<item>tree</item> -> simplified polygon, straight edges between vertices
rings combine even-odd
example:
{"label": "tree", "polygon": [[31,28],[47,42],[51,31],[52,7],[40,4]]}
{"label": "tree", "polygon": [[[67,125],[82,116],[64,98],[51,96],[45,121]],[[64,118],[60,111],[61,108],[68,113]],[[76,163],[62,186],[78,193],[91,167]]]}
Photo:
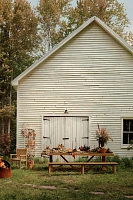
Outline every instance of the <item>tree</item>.
{"label": "tree", "polygon": [[18,75],[29,65],[33,62],[35,55],[33,57],[33,52],[35,52],[35,49],[38,49],[40,40],[38,33],[38,22],[37,18],[30,5],[27,0],[14,0],[16,1],[12,2],[9,0],[0,0],[1,4],[0,14],[1,18],[0,22],[0,39],[2,50],[2,51],[6,53],[5,57],[7,57],[9,62],[9,65],[11,65],[13,69],[13,77],[17,76]]}
{"label": "tree", "polygon": [[9,134],[7,133],[2,133],[0,136],[0,154],[5,155],[7,155],[10,151],[11,142],[11,138]]}
{"label": "tree", "polygon": [[132,46],[133,46],[133,33],[131,31],[126,34],[124,39]]}
{"label": "tree", "polygon": [[13,105],[16,100],[16,94],[14,90],[12,90],[11,82],[13,78],[20,74],[23,71],[30,65],[31,65],[36,58],[38,58],[37,49],[39,53],[39,48],[40,38],[38,34],[38,20],[33,10],[27,0],[13,0],[15,1],[7,0],[0,0],[0,58],[0,110],[1,128],[0,133],[8,133],[10,136],[10,132],[11,118],[13,122]]}
{"label": "tree", "polygon": [[1,126],[1,132],[4,133],[10,133],[10,120],[12,116],[13,111],[13,107],[11,105],[10,93],[11,91],[11,77],[12,71],[8,65],[6,64],[6,60],[3,59],[3,54],[0,54],[0,86],[0,110]]}
{"label": "tree", "polygon": [[77,3],[75,7],[71,7],[71,8],[69,11],[69,13],[67,23],[67,28],[64,35],[66,35],[70,33],[81,25],[87,20],[93,16],[96,16],[106,23],[106,24],[121,36],[124,37],[125,35],[125,28],[129,26],[130,24],[129,19],[128,19],[124,9],[124,5],[116,0],[77,0]]}
{"label": "tree", "polygon": [[42,36],[44,44],[45,44],[45,49],[48,51],[56,44],[62,40],[62,31],[60,31],[60,29],[61,27],[66,25],[66,18],[69,8],[70,4],[68,3],[72,0],[40,0],[38,5],[37,7],[37,11],[41,27],[40,32]]}

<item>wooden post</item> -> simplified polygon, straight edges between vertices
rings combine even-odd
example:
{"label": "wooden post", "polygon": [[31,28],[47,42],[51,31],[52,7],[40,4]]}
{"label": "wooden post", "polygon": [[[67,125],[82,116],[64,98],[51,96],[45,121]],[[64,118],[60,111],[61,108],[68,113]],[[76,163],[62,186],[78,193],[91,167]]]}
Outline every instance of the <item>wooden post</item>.
{"label": "wooden post", "polygon": [[49,158],[50,162],[53,162],[53,158],[51,154],[50,156],[50,160]]}
{"label": "wooden post", "polygon": [[84,165],[81,165],[81,174],[84,174]]}
{"label": "wooden post", "polygon": [[105,162],[106,160],[105,156],[102,156],[102,162]]}
{"label": "wooden post", "polygon": [[52,165],[49,165],[49,175],[53,170],[52,169]]}
{"label": "wooden post", "polygon": [[[102,156],[102,162],[105,162],[106,160],[105,156]],[[103,164],[102,167],[102,171],[106,171],[106,168]]]}
{"label": "wooden post", "polygon": [[116,165],[113,165],[112,168],[113,173],[116,174]]}

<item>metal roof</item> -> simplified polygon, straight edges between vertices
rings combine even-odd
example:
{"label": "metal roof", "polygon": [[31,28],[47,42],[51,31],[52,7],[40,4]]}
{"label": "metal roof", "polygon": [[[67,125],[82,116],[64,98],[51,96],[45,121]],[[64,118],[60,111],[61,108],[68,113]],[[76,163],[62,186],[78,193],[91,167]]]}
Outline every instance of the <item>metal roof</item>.
{"label": "metal roof", "polygon": [[133,47],[131,46],[122,38],[110,28],[102,21],[97,17],[95,16],[91,18],[84,23],[78,28],[69,35],[63,40],[59,43],[50,51],[43,56],[38,60],[36,61],[28,68],[18,76],[12,81],[12,84],[15,88],[18,84],[19,80],[20,80],[35,68],[40,64],[46,60],[49,57],[56,51],[59,49],[71,39],[85,28],[93,22],[95,22],[102,28],[118,42],[126,49],[132,54],[133,54]]}

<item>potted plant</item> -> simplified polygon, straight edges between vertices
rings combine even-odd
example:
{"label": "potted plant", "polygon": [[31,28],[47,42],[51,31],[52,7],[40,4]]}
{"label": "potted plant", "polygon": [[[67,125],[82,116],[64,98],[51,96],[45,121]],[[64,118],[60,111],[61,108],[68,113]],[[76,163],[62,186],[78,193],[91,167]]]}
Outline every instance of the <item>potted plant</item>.
{"label": "potted plant", "polygon": [[110,140],[113,141],[113,140],[109,135],[106,129],[107,128],[100,128],[99,123],[98,125],[98,129],[96,131],[96,139],[98,140],[99,146],[100,147],[104,147],[105,143],[106,143]]}
{"label": "potted plant", "polygon": [[132,139],[129,143],[129,146],[127,148],[128,150],[133,149],[133,141]]}

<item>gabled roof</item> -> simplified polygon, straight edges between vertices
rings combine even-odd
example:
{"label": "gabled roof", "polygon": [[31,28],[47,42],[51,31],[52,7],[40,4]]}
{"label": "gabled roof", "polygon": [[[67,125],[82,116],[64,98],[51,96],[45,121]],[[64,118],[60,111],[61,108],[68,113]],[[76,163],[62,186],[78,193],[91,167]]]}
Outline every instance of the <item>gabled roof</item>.
{"label": "gabled roof", "polygon": [[129,45],[126,41],[117,34],[102,21],[98,18],[95,16],[93,17],[88,20],[78,28],[74,31],[58,44],[50,51],[43,56],[38,60],[36,61],[28,68],[18,76],[12,81],[12,84],[15,88],[18,84],[19,80],[20,80],[35,68],[44,61],[56,51],[69,41],[71,39],[94,21],[100,26],[110,35],[126,49],[132,54],[133,54],[133,47]]}

